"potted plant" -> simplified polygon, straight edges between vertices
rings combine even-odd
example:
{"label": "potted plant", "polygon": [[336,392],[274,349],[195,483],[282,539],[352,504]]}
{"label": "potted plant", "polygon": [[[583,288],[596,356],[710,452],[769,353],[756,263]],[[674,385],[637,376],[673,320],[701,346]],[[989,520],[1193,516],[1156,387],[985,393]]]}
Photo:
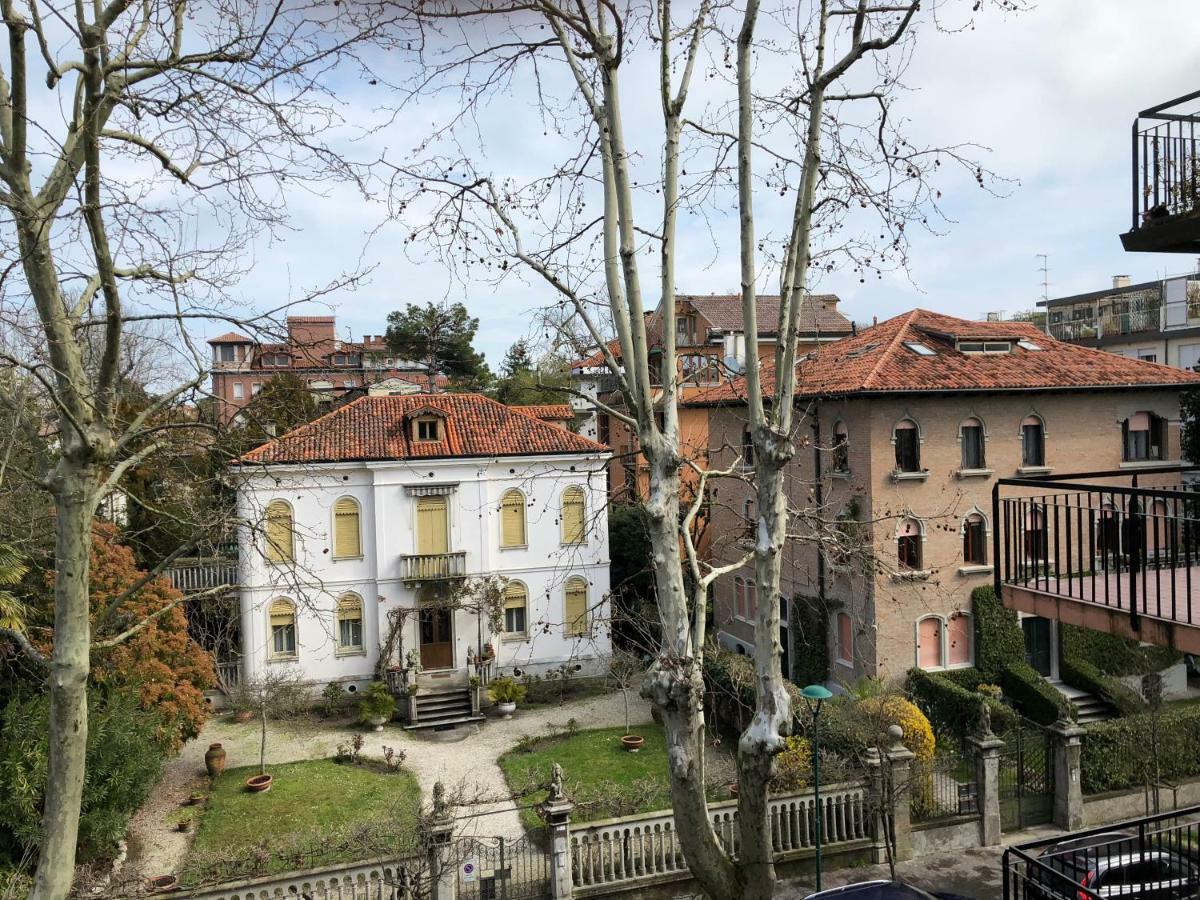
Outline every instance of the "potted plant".
{"label": "potted plant", "polygon": [[211,744],[205,755],[205,765],[208,776],[213,780],[222,774],[226,764],[227,754],[221,742]]}
{"label": "potted plant", "polygon": [[610,680],[614,682],[623,695],[625,719],[624,733],[619,740],[626,751],[637,753],[643,745],[645,739],[641,736],[631,733],[629,693],[640,685],[644,677],[645,667],[640,657],[626,650],[614,649],[609,671]]}
{"label": "potted plant", "polygon": [[406,689],[409,696],[414,697],[418,694],[419,690],[419,685],[415,682],[408,685]]}
{"label": "potted plant", "polygon": [[192,806],[202,805],[208,798],[208,793],[201,791],[193,791],[190,795],[185,805]]}
{"label": "potted plant", "polygon": [[495,679],[490,684],[488,689],[491,700],[497,704],[498,710],[504,719],[511,719],[518,703],[524,699],[526,692],[525,686],[516,682],[513,678],[506,676]]}
{"label": "potted plant", "polygon": [[[361,721],[372,726],[376,732],[382,732],[385,724],[391,719],[396,710],[396,702],[384,683],[376,681],[370,684],[364,692],[359,704],[359,716]],[[410,685],[410,689],[416,685]]]}

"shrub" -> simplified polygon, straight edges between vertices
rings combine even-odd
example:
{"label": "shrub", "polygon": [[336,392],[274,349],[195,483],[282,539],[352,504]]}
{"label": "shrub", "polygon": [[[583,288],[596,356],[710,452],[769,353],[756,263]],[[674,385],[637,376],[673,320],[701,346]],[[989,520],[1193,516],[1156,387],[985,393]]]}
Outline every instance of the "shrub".
{"label": "shrub", "polygon": [[1104,675],[1116,677],[1147,674],[1161,671],[1180,661],[1183,655],[1167,647],[1145,646],[1133,640],[1083,627],[1060,623],[1061,647],[1062,659],[1089,663]]}
{"label": "shrub", "polygon": [[1014,711],[994,697],[987,697],[974,689],[983,682],[980,673],[974,669],[957,670],[953,672],[933,673],[914,668],[908,672],[907,690],[914,701],[927,716],[936,733],[940,735],[953,735],[960,743],[977,731],[981,702],[987,702],[990,709],[993,731],[1007,731],[1017,723]]}
{"label": "shrub", "polygon": [[496,703],[519,703],[524,700],[527,688],[510,677],[505,676],[496,679],[489,684],[489,698]]}
{"label": "shrub", "polygon": [[822,749],[827,745],[845,758],[860,759],[869,747],[886,748],[893,744],[887,730],[893,725],[899,725],[903,731],[902,741],[922,762],[932,761],[936,745],[934,733],[928,718],[917,706],[899,694],[893,693],[861,699],[850,696],[842,696],[828,702],[822,720]]}
{"label": "shrub", "polygon": [[[141,693],[135,688],[90,691],[85,780],[79,826],[78,853],[80,861],[111,857],[131,817],[157,783],[164,759],[173,743],[170,729],[164,729],[161,714],[141,709]],[[10,843],[19,857],[21,850],[36,849],[40,836],[40,820],[48,771],[48,696],[43,694],[14,700],[5,707],[0,733],[0,843]]]}
{"label": "shrub", "polygon": [[1004,607],[996,596],[994,589],[991,585],[976,588],[971,595],[975,632],[975,649],[976,667],[986,682],[997,682],[1008,666],[1026,661],[1026,652],[1024,638],[1017,613]]}
{"label": "shrub", "polygon": [[1060,673],[1064,682],[1094,695],[1118,711],[1122,716],[1135,715],[1145,711],[1147,705],[1141,697],[1118,678],[1103,673],[1097,666],[1082,658],[1068,658],[1065,654],[1060,660]]}
{"label": "shrub", "polygon": [[789,736],[785,741],[785,749],[775,757],[775,769],[771,782],[771,790],[778,792],[792,792],[804,789],[811,783],[812,769],[812,756],[810,742],[803,737]]}
{"label": "shrub", "polygon": [[373,719],[382,718],[390,720],[396,709],[396,702],[385,684],[377,681],[367,686],[359,703],[359,717],[362,722],[367,722]]}
{"label": "shrub", "polygon": [[1081,781],[1083,791],[1088,794],[1138,787],[1156,781],[1174,781],[1200,775],[1200,755],[1195,751],[1200,744],[1200,707],[1188,707],[1159,713],[1147,713],[1088,725],[1082,742],[1081,761]]}
{"label": "shrub", "polygon": [[[748,657],[710,644],[705,650],[703,673],[706,689],[713,694],[722,707],[731,707],[735,714],[733,718],[738,720],[732,724],[740,731],[742,718],[753,714],[757,704],[754,667],[752,660]],[[793,715],[804,706],[799,687],[790,681],[784,682],[790,698]]]}
{"label": "shrub", "polygon": [[1005,693],[1017,703],[1026,717],[1042,725],[1051,724],[1058,718],[1063,707],[1070,705],[1065,697],[1025,661],[1008,665],[1002,674],[1001,683]]}
{"label": "shrub", "polygon": [[346,690],[340,682],[329,682],[322,691],[322,702],[323,710],[327,716],[331,716],[337,713],[345,702],[346,696]]}

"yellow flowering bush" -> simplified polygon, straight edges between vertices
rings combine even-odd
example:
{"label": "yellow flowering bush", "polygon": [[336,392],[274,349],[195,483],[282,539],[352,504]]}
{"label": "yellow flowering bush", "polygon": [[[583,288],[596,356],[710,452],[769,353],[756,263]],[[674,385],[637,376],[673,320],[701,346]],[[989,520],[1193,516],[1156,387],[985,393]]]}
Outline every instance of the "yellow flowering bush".
{"label": "yellow flowering bush", "polygon": [[785,749],[775,757],[775,769],[771,782],[771,790],[782,793],[802,790],[811,784],[812,768],[812,755],[809,741],[802,737],[790,736],[785,739]]}

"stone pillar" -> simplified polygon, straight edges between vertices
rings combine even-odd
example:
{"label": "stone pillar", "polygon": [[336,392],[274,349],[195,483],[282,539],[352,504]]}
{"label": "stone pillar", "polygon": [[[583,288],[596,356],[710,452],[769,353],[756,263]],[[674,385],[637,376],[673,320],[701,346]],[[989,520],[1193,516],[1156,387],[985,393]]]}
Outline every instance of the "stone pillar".
{"label": "stone pillar", "polygon": [[890,803],[892,833],[894,840],[895,862],[912,859],[911,810],[911,782],[913,771],[912,761],[916,755],[902,743],[903,732],[899,725],[893,725],[888,728],[892,744],[885,753],[888,764],[890,784],[884,786],[890,790]]}
{"label": "stone pillar", "polygon": [[573,803],[563,792],[562,767],[555,763],[549,793],[541,808],[544,818],[550,833],[550,854],[551,876],[550,884],[552,900],[569,900],[573,895],[573,880],[569,825]]}
{"label": "stone pillar", "polygon": [[1005,743],[988,729],[967,739],[974,750],[977,798],[977,804],[980,816],[980,838],[982,846],[998,846],[1001,842],[1001,827],[999,785],[999,770],[1000,752]]}
{"label": "stone pillar", "polygon": [[1082,828],[1084,823],[1084,807],[1080,774],[1083,728],[1070,718],[1062,717],[1049,728],[1053,743],[1054,799],[1054,824],[1062,829],[1073,831]]}
{"label": "stone pillar", "polygon": [[882,771],[882,758],[877,748],[871,747],[866,750],[865,758],[869,789],[869,806],[872,826],[871,833],[873,842],[872,851],[872,861],[878,865],[887,862],[887,850],[886,846],[888,821],[886,814],[886,802]]}
{"label": "stone pillar", "polygon": [[417,694],[407,690],[404,699],[407,722],[410,726],[414,726],[418,725],[418,717]]}
{"label": "stone pillar", "polygon": [[476,716],[480,715],[481,705],[481,694],[483,689],[478,676],[473,676],[469,685],[469,690],[472,716]]}
{"label": "stone pillar", "polygon": [[431,822],[428,831],[428,843],[427,847],[430,885],[429,900],[456,900],[458,868],[453,852],[454,819],[450,814],[443,785],[440,781],[435,783],[433,791]]}

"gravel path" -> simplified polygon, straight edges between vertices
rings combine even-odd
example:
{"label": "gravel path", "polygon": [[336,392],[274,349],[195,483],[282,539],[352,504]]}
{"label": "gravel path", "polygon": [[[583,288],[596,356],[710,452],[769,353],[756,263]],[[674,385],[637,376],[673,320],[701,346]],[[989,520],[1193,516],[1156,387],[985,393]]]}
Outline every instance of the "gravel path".
{"label": "gravel path", "polygon": [[[428,731],[406,732],[398,725],[389,725],[383,733],[365,732],[350,721],[318,720],[270,724],[266,756],[269,764],[330,757],[356,733],[365,736],[364,755],[381,758],[383,745],[406,750],[406,767],[417,777],[426,801],[440,779],[450,793],[469,801],[468,814],[476,817],[463,823],[465,832],[493,836],[520,836],[523,832],[515,803],[510,799],[497,759],[525,736],[563,729],[573,717],[583,729],[624,725],[624,702],[620,692],[565,704],[518,711],[511,721],[491,716],[477,727],[456,729],[456,741],[450,743]],[[226,715],[208,721],[199,737],[187,744],[179,756],[167,762],[161,782],[131,821],[127,837],[129,853],[123,872],[136,877],[149,877],[178,871],[187,857],[192,835],[174,831],[168,820],[192,791],[207,787],[204,757],[210,743],[221,742],[227,752],[227,768],[254,765],[258,763],[260,732],[256,722],[238,724]],[[630,696],[630,716],[633,726],[650,721],[649,705],[642,699]]]}

